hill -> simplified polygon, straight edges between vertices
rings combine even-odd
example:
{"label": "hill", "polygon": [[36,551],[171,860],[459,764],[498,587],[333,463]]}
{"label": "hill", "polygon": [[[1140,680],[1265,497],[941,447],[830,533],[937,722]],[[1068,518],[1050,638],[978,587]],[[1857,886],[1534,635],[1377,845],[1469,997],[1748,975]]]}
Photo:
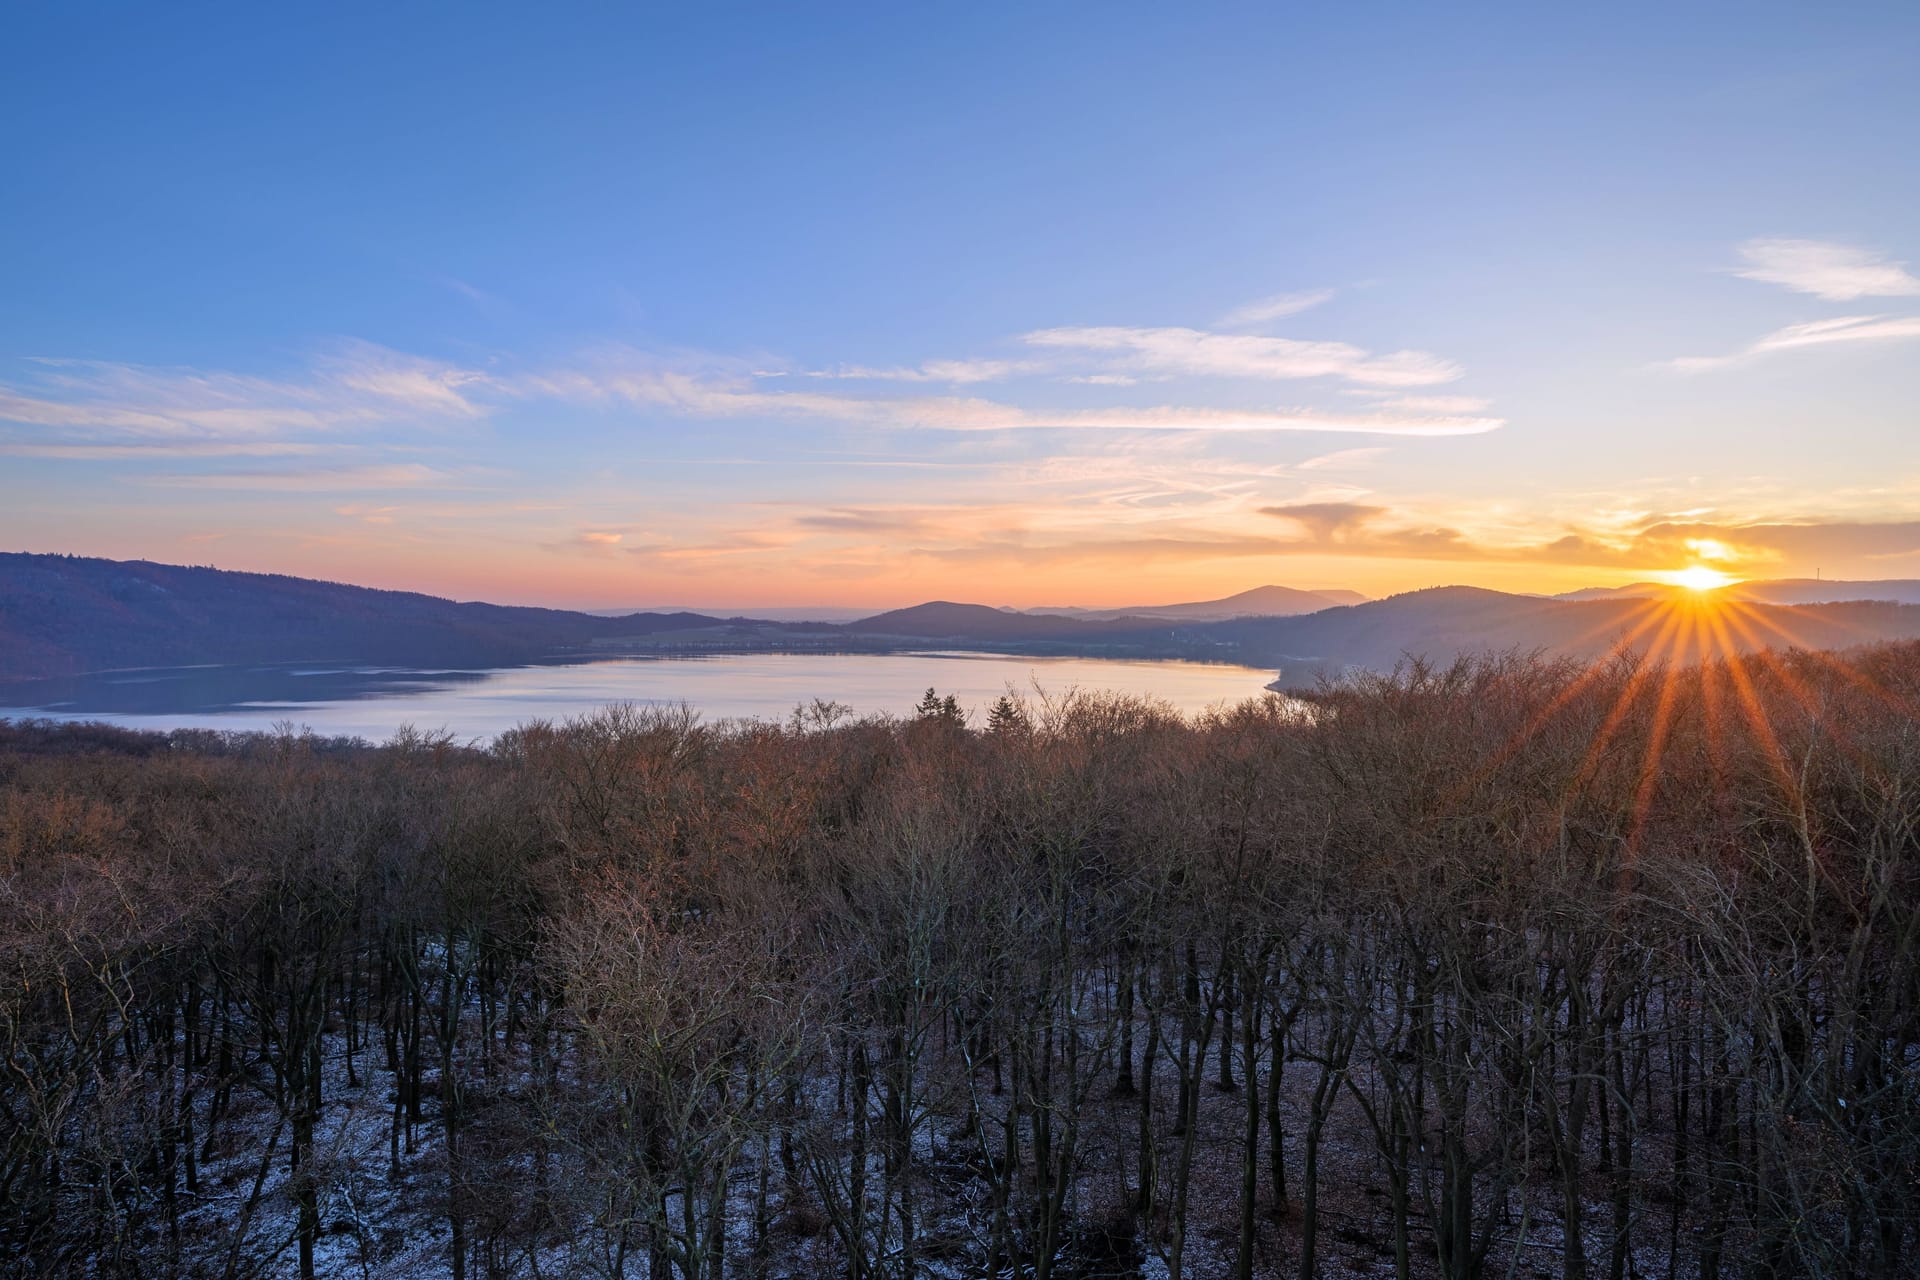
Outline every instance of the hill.
{"label": "hill", "polygon": [[[1016,612],[965,602],[934,601],[837,625],[717,618],[690,612],[603,616],[569,611],[475,603],[282,576],[60,556],[0,554],[0,679],[15,680],[125,668],[327,661],[454,669],[516,665],[588,652],[885,652],[942,645],[1016,653],[1224,661],[1279,669],[1289,685],[1352,667],[1386,670],[1409,654],[1443,661],[1461,653],[1518,648],[1593,658],[1628,635],[1638,647],[1690,661],[1708,653],[1788,646],[1829,649],[1920,636],[1920,606],[1885,602],[1781,604],[1747,602],[1724,595],[1607,593],[1599,598],[1559,599],[1466,587],[1437,588],[1295,614],[1207,619],[1133,615],[1074,617]],[[1262,588],[1249,594],[1269,606],[1287,603],[1286,588]]]}
{"label": "hill", "polygon": [[1104,621],[1128,618],[1174,619],[1188,621],[1218,621],[1251,616],[1289,616],[1313,612],[1334,606],[1364,603],[1368,598],[1360,593],[1344,589],[1306,590],[1275,585],[1266,585],[1215,600],[1159,605],[1144,605],[1105,610],[1070,608],[1037,608],[1024,611],[1029,614],[1059,615],[1092,621]]}
{"label": "hill", "polygon": [[1445,587],[1407,593],[1362,605],[1292,618],[1246,620],[1212,626],[1207,633],[1235,645],[1245,660],[1280,667],[1284,683],[1305,684],[1319,673],[1353,666],[1385,671],[1410,654],[1445,660],[1462,653],[1505,649],[1538,650],[1585,659],[1601,656],[1625,640],[1635,649],[1689,663],[1710,656],[1775,648],[1843,649],[1886,640],[1920,637],[1920,607],[1882,602],[1856,602],[1799,606],[1755,604],[1689,592],[1675,600],[1629,596],[1571,601],[1511,594],[1470,587]]}
{"label": "hill", "polygon": [[639,614],[610,619],[558,610],[456,602],[424,594],[383,590],[277,575],[52,555],[0,553],[0,678],[27,678],[131,667],[328,660],[478,667],[524,661],[610,639],[715,626],[719,620],[696,614]]}
{"label": "hill", "polygon": [[[1733,583],[1714,592],[1718,599],[1781,605],[1827,604],[1860,601],[1885,601],[1906,604],[1920,604],[1920,580],[1846,580],[1802,579],[1757,580]],[[1588,588],[1555,596],[1555,600],[1574,601],[1620,598],[1684,599],[1694,594],[1693,589],[1664,583],[1644,582],[1613,588]]]}
{"label": "hill", "polygon": [[[726,615],[729,619],[742,618],[751,620],[796,623],[822,623],[835,624],[856,621],[869,615],[870,608],[831,605],[754,607],[729,610]],[[695,613],[716,617],[720,616],[703,607],[676,605],[654,605],[641,608],[592,609],[582,611],[594,616],[621,617],[641,613],[662,614]]]}
{"label": "hill", "polygon": [[875,615],[846,625],[845,630],[851,633],[933,640],[1009,642],[1070,639],[1102,635],[1154,625],[1142,619],[1103,622],[1048,614],[1011,612],[978,604],[936,601]]}
{"label": "hill", "polygon": [[940,601],[877,615],[844,628],[849,633],[1010,650],[1232,661],[1280,668],[1283,680],[1298,685],[1352,667],[1384,671],[1411,654],[1444,661],[1461,654],[1507,649],[1536,650],[1582,658],[1600,657],[1625,639],[1636,649],[1690,663],[1707,656],[1785,647],[1841,649],[1884,640],[1920,637],[1920,607],[1880,601],[1778,606],[1686,592],[1673,600],[1627,595],[1572,601],[1458,586],[1417,591],[1355,605],[1326,607],[1310,613],[1169,624],[1172,619],[1128,615],[1108,619],[1013,613],[982,605]]}

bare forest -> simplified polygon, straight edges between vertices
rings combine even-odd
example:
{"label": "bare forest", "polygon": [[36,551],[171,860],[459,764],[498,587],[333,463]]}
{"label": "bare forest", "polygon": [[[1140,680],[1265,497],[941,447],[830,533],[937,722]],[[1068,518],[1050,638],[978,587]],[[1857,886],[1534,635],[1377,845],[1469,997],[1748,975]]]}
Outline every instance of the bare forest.
{"label": "bare forest", "polygon": [[689,710],[621,707],[472,746],[413,731],[378,746],[306,736],[150,735],[39,723],[0,725],[0,1269],[19,1277],[833,1277],[1565,1277],[1913,1276],[1920,1220],[1920,645],[1831,653],[1758,654],[1680,669],[1619,657],[1591,666],[1512,654],[1358,677],[1185,720],[1146,701],[1082,694],[1011,696],[975,721],[931,694],[916,718],[857,720],[823,702],[782,723],[705,724]]}

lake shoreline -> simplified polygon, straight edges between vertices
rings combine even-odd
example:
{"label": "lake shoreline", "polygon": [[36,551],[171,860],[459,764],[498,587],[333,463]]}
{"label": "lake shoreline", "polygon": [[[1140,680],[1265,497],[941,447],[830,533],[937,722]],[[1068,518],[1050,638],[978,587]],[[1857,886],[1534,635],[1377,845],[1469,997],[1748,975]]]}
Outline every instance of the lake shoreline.
{"label": "lake shoreline", "polygon": [[571,653],[546,662],[487,668],[412,667],[313,660],[283,664],[138,668],[0,684],[0,719],[95,721],[136,729],[268,730],[287,722],[320,732],[383,740],[404,725],[447,729],[463,737],[488,738],[528,720],[566,718],[615,702],[692,705],[705,719],[786,720],[796,708],[820,699],[849,705],[856,714],[908,715],[928,687],[954,694],[978,719],[1000,694],[1105,690],[1162,700],[1184,713],[1264,695],[1273,669],[1178,658],[1093,657],[925,648],[881,653],[693,652],[608,655]]}

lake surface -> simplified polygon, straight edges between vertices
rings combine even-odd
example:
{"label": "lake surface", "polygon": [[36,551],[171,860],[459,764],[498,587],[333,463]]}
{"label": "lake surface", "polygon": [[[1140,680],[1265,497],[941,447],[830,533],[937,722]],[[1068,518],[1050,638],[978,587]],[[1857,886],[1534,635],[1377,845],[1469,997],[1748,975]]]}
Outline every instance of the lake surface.
{"label": "lake surface", "polygon": [[629,658],[472,671],[448,671],[322,664],[149,669],[0,685],[0,718],[38,716],[68,720],[97,720],[131,728],[265,730],[287,720],[322,734],[384,740],[403,724],[483,740],[534,718],[563,719],[615,702],[690,704],[707,720],[752,718],[784,720],[797,705],[823,698],[849,705],[858,713],[909,714],[929,687],[954,696],[981,721],[989,704],[1011,686],[1024,693],[1107,690],[1158,697],[1186,714],[1259,696],[1275,672],[1245,667],[1165,661],[1125,661],[941,652],[876,655],[734,654],[700,658]]}

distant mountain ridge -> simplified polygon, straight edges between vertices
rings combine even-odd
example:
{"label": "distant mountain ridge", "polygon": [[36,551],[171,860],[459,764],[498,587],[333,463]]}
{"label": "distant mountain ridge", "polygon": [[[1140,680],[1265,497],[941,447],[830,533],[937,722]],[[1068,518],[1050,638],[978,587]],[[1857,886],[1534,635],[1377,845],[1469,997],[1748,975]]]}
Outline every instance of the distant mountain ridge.
{"label": "distant mountain ridge", "polygon": [[[1857,601],[1888,601],[1904,604],[1920,604],[1920,580],[1843,580],[1799,578],[1735,582],[1714,591],[1719,598],[1756,603],[1788,605],[1824,604]],[[1611,588],[1589,588],[1557,595],[1555,599],[1573,601],[1628,597],[1678,599],[1698,594],[1691,588],[1664,583],[1644,582]]]}
{"label": "distant mountain ridge", "polygon": [[744,618],[756,620],[783,622],[808,622],[838,624],[862,619],[872,613],[870,608],[825,605],[811,606],[777,606],[742,608],[728,608],[721,612],[706,606],[654,605],[641,608],[591,609],[581,611],[593,616],[606,617],[632,616],[637,613],[660,614],[691,613],[711,617]]}
{"label": "distant mountain ridge", "polygon": [[1045,614],[1100,621],[1131,617],[1210,621],[1252,616],[1289,616],[1313,612],[1330,607],[1364,603],[1370,598],[1358,592],[1344,589],[1306,590],[1275,585],[1263,585],[1222,599],[1165,605],[1142,605],[1103,610],[1068,607],[1041,607],[1022,610],[1029,615]]}
{"label": "distant mountain ridge", "polygon": [[[1334,606],[1365,603],[1370,597],[1349,589],[1300,589],[1266,584],[1218,600],[1100,609],[1072,606],[996,607],[994,611],[1002,614],[1063,617],[1084,621],[1111,621],[1128,618],[1209,621],[1252,616],[1282,616],[1310,612]],[[860,623],[934,605],[960,607],[951,602],[935,601],[877,614],[848,606],[779,606],[729,611],[727,616],[769,621],[839,624]],[[698,613],[717,617],[713,610],[680,606],[653,606],[644,613]],[[638,610],[596,609],[583,611],[596,616],[628,616]]]}
{"label": "distant mountain ridge", "polygon": [[549,609],[458,602],[431,596],[290,577],[153,563],[0,552],[0,678],[22,678],[134,667],[321,660],[348,660],[415,665],[502,665],[601,640],[709,627],[720,620],[696,614],[639,614],[613,619]]}
{"label": "distant mountain ridge", "polygon": [[[1770,648],[1841,649],[1892,640],[1920,639],[1920,606],[1876,601],[1856,601],[1803,606],[1718,601],[1690,591],[1674,599],[1628,596],[1568,601],[1459,586],[1425,589],[1359,605],[1290,618],[1250,619],[1210,626],[1208,634],[1282,671],[1282,683],[1295,684],[1351,666],[1382,671],[1411,656],[1445,660],[1457,654],[1493,650],[1540,651],[1583,659],[1596,659],[1619,647],[1683,663]],[[1691,626],[1690,611],[1724,609],[1732,604],[1738,614],[1720,614],[1720,625]]]}
{"label": "distant mountain ridge", "polygon": [[[844,623],[796,623],[679,612],[615,616],[468,602],[275,575],[73,557],[0,553],[0,680],[19,680],[136,667],[332,662],[418,667],[479,668],[628,653],[821,652],[856,653],[954,647],[1023,654],[1218,661],[1279,670],[1288,686],[1355,667],[1384,671],[1410,655],[1443,661],[1470,651],[1521,649],[1593,658],[1623,642],[1680,661],[1765,647],[1843,648],[1887,640],[1920,639],[1920,605],[1884,600],[1782,605],[1688,591],[1636,593],[1630,588],[1553,599],[1456,585],[1303,612],[1208,618],[1173,614],[1072,616],[1018,612],[967,602],[933,601]],[[1259,588],[1249,594],[1261,608],[1297,602],[1289,588]],[[1713,615],[1728,625],[1684,625],[1692,608],[1737,611]],[[1171,609],[1243,607],[1232,598]],[[1836,590],[1905,588],[1909,583],[1866,583]],[[1804,584],[1775,584],[1786,595]]]}
{"label": "distant mountain ridge", "polygon": [[929,639],[1024,640],[1082,637],[1140,628],[1148,623],[1142,619],[1089,620],[1042,613],[1011,612],[979,604],[936,601],[871,616],[845,625],[845,629],[853,633]]}

